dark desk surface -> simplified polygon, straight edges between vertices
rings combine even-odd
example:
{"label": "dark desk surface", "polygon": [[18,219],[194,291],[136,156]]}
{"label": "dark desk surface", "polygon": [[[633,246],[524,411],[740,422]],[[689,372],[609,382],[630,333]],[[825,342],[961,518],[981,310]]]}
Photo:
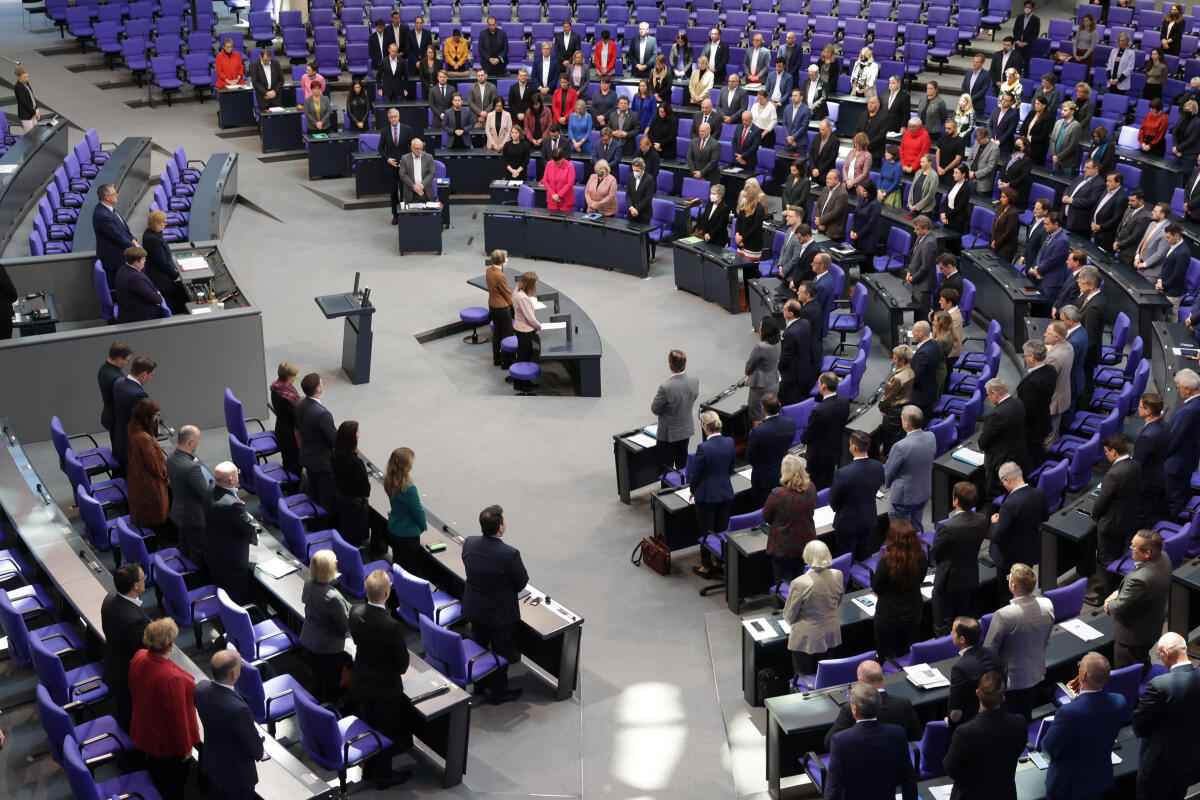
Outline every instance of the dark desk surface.
{"label": "dark desk surface", "polygon": [[[28,210],[41,196],[40,189],[47,179],[61,163],[68,151],[67,120],[56,116],[54,123],[35,125],[31,131],[20,137],[0,159],[0,164],[17,169],[0,176],[0,249],[9,242],[20,226]],[[90,225],[90,217],[86,224]]]}
{"label": "dark desk surface", "polygon": [[1152,342],[1146,342],[1147,348],[1146,352],[1151,364],[1151,373],[1158,391],[1162,395],[1164,404],[1164,415],[1168,416],[1179,405],[1179,396],[1173,377],[1180,369],[1189,368],[1195,371],[1200,369],[1195,353],[1200,347],[1196,337],[1184,324],[1177,322],[1154,322]]}
{"label": "dark desk surface", "polygon": [[1127,148],[1119,145],[1114,148],[1118,158],[1139,166],[1170,171],[1182,176],[1188,176],[1196,167],[1194,159],[1185,160],[1169,157],[1152,155],[1143,151]]}
{"label": "dark desk surface", "polygon": [[963,251],[964,261],[973,262],[976,267],[992,276],[1012,300],[1033,303],[1045,303],[1049,301],[1025,274],[999,258],[991,248],[973,248]]}
{"label": "dark desk surface", "polygon": [[1089,262],[1100,269],[1105,279],[1115,281],[1124,292],[1137,300],[1139,306],[1149,306],[1161,309],[1169,308],[1170,304],[1161,293],[1156,290],[1153,283],[1132,267],[1116,261],[1111,254],[1103,251],[1089,240],[1072,233],[1068,235],[1072,249],[1081,249],[1087,253]]}
{"label": "dark desk surface", "polygon": [[[598,330],[585,311],[567,296],[543,281],[538,281],[538,293],[548,307],[534,312],[542,324],[548,322],[551,314],[567,314],[571,315],[572,339],[567,341],[564,330],[544,331],[539,334],[541,341],[541,356],[543,360],[552,359],[600,358],[603,349]],[[522,272],[507,267],[505,273],[511,284],[510,288],[514,288]],[[481,275],[468,281],[469,285],[486,291],[486,277]],[[559,311],[554,312],[553,297],[557,293]]]}
{"label": "dark desk surface", "polygon": [[[957,249],[961,240],[961,234],[942,225],[938,220],[938,214],[931,213],[926,215],[934,224],[932,231],[933,235],[938,238],[942,249]],[[882,216],[885,222],[901,226],[911,233],[913,232],[913,219],[903,210],[882,204],[881,208]]]}
{"label": "dark desk surface", "polygon": [[582,212],[570,212],[523,206],[487,205],[484,210],[484,215],[521,216],[529,218],[555,219],[560,221],[602,227],[639,234],[647,234],[658,227],[657,225],[636,222],[628,219],[614,216],[602,216],[597,219],[590,219]]}

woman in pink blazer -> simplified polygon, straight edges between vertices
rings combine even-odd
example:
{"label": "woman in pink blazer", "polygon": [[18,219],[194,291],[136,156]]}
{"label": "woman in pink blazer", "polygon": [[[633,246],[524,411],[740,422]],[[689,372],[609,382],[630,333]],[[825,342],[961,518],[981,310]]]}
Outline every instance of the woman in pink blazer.
{"label": "woman in pink blazer", "polygon": [[614,216],[618,209],[616,179],[611,175],[610,166],[606,160],[600,159],[595,163],[594,173],[589,179],[585,189],[586,208],[589,213],[598,213],[605,216]]}
{"label": "woman in pink blazer", "polygon": [[869,139],[865,133],[860,132],[853,137],[853,150],[848,154],[843,164],[843,170],[844,182],[847,190],[853,193],[855,187],[869,176],[873,160],[867,149],[869,145]]}
{"label": "woman in pink blazer", "polygon": [[572,211],[574,203],[574,191],[575,171],[573,165],[565,159],[565,149],[560,147],[554,153],[554,158],[545,165],[541,182],[545,186],[547,193],[547,208],[553,210]]}

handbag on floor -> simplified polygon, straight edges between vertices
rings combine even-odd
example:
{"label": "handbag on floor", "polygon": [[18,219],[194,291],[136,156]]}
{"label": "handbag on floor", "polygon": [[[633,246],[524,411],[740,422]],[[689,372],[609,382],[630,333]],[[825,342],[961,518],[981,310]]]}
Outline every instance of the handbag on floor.
{"label": "handbag on floor", "polygon": [[635,548],[631,556],[631,562],[636,566],[641,566],[644,560],[646,565],[661,575],[666,576],[671,572],[671,557],[669,548],[659,539],[645,536]]}

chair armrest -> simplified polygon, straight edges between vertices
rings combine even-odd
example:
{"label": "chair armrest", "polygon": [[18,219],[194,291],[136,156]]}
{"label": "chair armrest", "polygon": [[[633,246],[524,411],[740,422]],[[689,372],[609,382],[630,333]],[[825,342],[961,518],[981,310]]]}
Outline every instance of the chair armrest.
{"label": "chair armrest", "polygon": [[191,602],[190,607],[192,618],[195,619],[196,609],[197,605],[207,600],[214,599],[218,596],[215,594],[210,594],[199,597]]}
{"label": "chair armrest", "polygon": [[250,664],[261,672],[265,669],[271,673],[270,678],[276,677],[279,673],[268,661],[260,659],[252,662]]}
{"label": "chair armrest", "polygon": [[277,631],[256,638],[255,641],[256,654],[258,649],[259,644],[268,639],[282,636],[287,637],[287,633],[284,631]]}
{"label": "chair armrest", "polygon": [[95,439],[90,433],[86,433],[79,434],[68,436],[68,440],[71,440],[85,438],[91,442],[93,449],[99,446]]}
{"label": "chair armrest", "polygon": [[[77,690],[82,690],[78,693],[84,693],[94,691],[103,686],[102,678],[98,677],[93,677],[85,680],[71,684],[69,686],[70,695],[74,696]],[[81,687],[94,687],[85,689]]]}
{"label": "chair armrest", "polygon": [[257,423],[260,428],[260,432],[266,432],[265,425],[261,419],[257,418],[244,418],[246,423],[252,422]]}
{"label": "chair armrest", "polygon": [[[809,751],[803,759],[806,774],[810,766],[817,768],[821,786],[825,787],[827,776],[827,770],[815,752]],[[816,777],[809,773],[810,777],[815,781]]]}
{"label": "chair armrest", "polygon": [[[125,752],[125,748],[120,739],[110,732],[105,732],[97,736],[88,739],[79,743],[81,749],[86,746],[107,739],[113,739],[120,748],[122,752]],[[96,759],[89,759],[88,763],[90,763]]]}
{"label": "chair armrest", "polygon": [[489,650],[485,650],[467,663],[467,677],[470,678],[471,670],[471,666],[477,661],[486,656],[492,656],[494,663],[493,669],[500,667],[499,660],[495,653]]}
{"label": "chair armrest", "polygon": [[255,604],[252,603],[239,606],[250,615],[253,623],[253,621],[256,614],[261,622],[268,617],[265,612]]}
{"label": "chair armrest", "polygon": [[380,751],[384,750],[380,735],[372,729],[351,739],[344,743],[343,748],[343,758],[342,760],[344,764],[349,764],[349,749],[353,744],[362,739],[369,737],[374,737]]}
{"label": "chair armrest", "polygon": [[440,626],[440,610],[451,608],[455,606],[461,606],[461,602],[457,600],[453,600],[449,602],[439,605],[435,605],[434,610],[434,618]]}
{"label": "chair armrest", "polygon": [[[266,698],[266,712],[269,720],[271,717],[271,708],[272,702],[281,698],[285,697],[294,693],[292,689],[289,689],[281,693],[272,695]],[[336,714],[338,712],[334,709]]]}
{"label": "chair armrest", "polygon": [[201,170],[208,165],[204,160],[192,160],[190,159],[186,162],[188,166],[195,164],[200,166]]}

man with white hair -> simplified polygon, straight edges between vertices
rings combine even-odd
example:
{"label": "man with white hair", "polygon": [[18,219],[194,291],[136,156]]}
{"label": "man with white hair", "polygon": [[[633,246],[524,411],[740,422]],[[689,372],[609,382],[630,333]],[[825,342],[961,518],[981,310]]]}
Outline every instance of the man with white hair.
{"label": "man with white hair", "polygon": [[204,512],[205,519],[204,540],[205,560],[215,584],[226,591],[232,600],[239,605],[250,602],[249,589],[251,566],[249,560],[249,545],[257,542],[258,527],[247,511],[245,504],[238,496],[239,470],[232,462],[225,461],[218,464],[214,470],[215,481],[205,495]]}
{"label": "man with white hair", "polygon": [[628,63],[633,77],[645,78],[649,76],[651,68],[658,54],[658,44],[654,37],[649,35],[649,25],[645,22],[640,22],[638,28],[638,36],[632,41],[627,56]]}
{"label": "man with white hair", "polygon": [[1196,779],[1200,762],[1200,737],[1194,734],[1193,727],[1200,714],[1200,676],[1188,658],[1186,641],[1179,633],[1168,632],[1159,639],[1156,646],[1157,655],[1168,672],[1153,679],[1146,686],[1133,713],[1133,730],[1140,740],[1140,756],[1137,780],[1137,800],[1183,800],[1189,785]]}
{"label": "man with white hair", "polygon": [[[1041,524],[1049,517],[1047,497],[1042,490],[1025,482],[1020,466],[1013,462],[1005,462],[998,470],[999,479],[1006,496],[998,511],[992,514],[991,519],[989,555],[996,566],[997,574],[1003,574],[1015,563],[1037,564],[1040,559],[1040,536]],[[1000,598],[1002,602],[1006,596],[1001,585]]]}
{"label": "man with white hair", "polygon": [[813,118],[823,118],[826,114],[826,96],[828,90],[821,78],[819,68],[815,63],[807,68],[807,76],[800,86],[806,103],[810,108]]}
{"label": "man with white hair", "polygon": [[1190,369],[1183,369],[1175,374],[1175,383],[1181,400],[1179,405],[1169,418],[1170,441],[1164,465],[1166,494],[1172,517],[1177,518],[1184,514],[1191,497],[1190,484],[1191,476],[1200,461],[1200,403],[1196,400],[1200,392],[1200,375]]}

